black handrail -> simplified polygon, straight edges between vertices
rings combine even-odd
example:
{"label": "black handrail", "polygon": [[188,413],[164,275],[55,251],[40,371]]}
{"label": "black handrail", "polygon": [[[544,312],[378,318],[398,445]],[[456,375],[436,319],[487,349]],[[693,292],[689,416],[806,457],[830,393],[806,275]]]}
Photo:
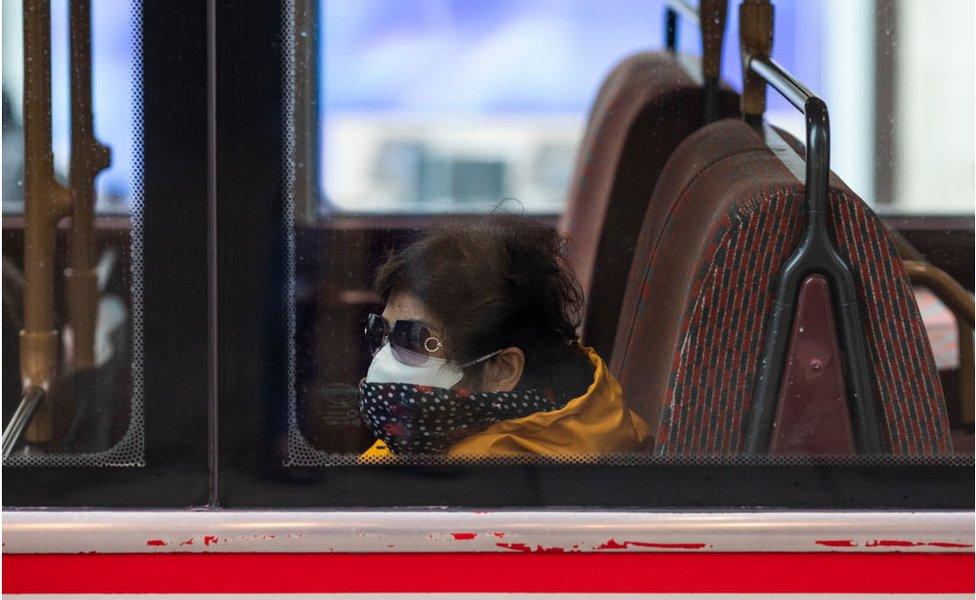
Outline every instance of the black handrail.
{"label": "black handrail", "polygon": [[17,445],[32,418],[35,411],[43,399],[45,394],[44,390],[39,387],[30,387],[23,393],[20,403],[2,435],[2,459],[7,459]]}
{"label": "black handrail", "polygon": [[665,9],[665,42],[667,50],[673,53],[677,51],[678,21],[678,15],[676,11],[669,6]]}
{"label": "black handrail", "polygon": [[877,414],[859,305],[850,269],[835,249],[830,238],[827,220],[830,167],[830,134],[828,109],[825,103],[771,58],[763,56],[746,57],[745,68],[760,77],[796,107],[804,112],[806,124],[806,154],[805,197],[808,220],[801,242],[779,273],[772,310],[767,326],[765,346],[749,416],[745,447],[747,453],[766,453],[771,438],[781,379],[799,287],[806,277],[813,274],[825,275],[831,287],[833,305],[838,316],[849,403],[858,451],[863,454],[880,453],[884,448]]}

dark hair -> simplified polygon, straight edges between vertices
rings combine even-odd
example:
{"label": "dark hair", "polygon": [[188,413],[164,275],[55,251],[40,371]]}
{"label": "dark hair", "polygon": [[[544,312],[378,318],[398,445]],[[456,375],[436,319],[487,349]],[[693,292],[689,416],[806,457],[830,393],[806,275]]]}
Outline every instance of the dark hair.
{"label": "dark hair", "polygon": [[501,348],[516,346],[525,353],[525,365],[518,389],[558,386],[582,393],[591,382],[593,368],[575,341],[582,315],[583,292],[565,258],[565,239],[551,228],[522,216],[491,215],[473,225],[449,224],[432,228],[401,252],[393,255],[379,268],[374,287],[385,303],[395,293],[408,292],[417,298],[444,324],[445,346],[448,358],[458,363],[466,362]]}

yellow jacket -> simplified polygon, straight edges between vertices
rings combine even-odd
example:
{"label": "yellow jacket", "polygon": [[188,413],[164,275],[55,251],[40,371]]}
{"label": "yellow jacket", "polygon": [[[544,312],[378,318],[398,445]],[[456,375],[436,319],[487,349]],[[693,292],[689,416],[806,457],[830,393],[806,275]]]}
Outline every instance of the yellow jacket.
{"label": "yellow jacket", "polygon": [[[461,440],[447,450],[447,457],[485,458],[531,454],[551,456],[574,457],[631,452],[640,449],[650,437],[649,428],[642,418],[627,407],[621,387],[602,360],[591,347],[583,348],[594,367],[594,380],[583,395],[571,400],[562,408],[554,411],[534,413],[525,417],[498,422],[486,429]],[[360,457],[366,460],[380,459],[394,454],[380,439]]]}

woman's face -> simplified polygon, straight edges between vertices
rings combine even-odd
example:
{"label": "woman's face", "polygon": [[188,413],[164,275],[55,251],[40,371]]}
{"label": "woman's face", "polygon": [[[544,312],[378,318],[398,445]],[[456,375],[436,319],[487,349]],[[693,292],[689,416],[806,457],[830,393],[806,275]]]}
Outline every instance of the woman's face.
{"label": "woman's face", "polygon": [[[518,383],[524,366],[524,355],[519,348],[506,348],[499,354],[485,362],[483,369],[467,369],[463,378],[455,387],[476,391],[503,392],[512,391]],[[421,301],[408,292],[398,292],[391,295],[382,314],[383,318],[391,325],[399,320],[409,320],[418,321],[425,325],[433,337],[444,340],[444,324],[431,313]],[[440,349],[430,355],[439,358],[447,358],[443,345]]]}

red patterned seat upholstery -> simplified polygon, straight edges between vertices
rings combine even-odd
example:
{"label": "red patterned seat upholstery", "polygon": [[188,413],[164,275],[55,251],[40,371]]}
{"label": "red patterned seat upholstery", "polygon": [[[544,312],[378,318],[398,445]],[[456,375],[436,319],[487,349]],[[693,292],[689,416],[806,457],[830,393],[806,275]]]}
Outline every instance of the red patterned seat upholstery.
{"label": "red patterned seat upholstery", "polygon": [[[672,455],[735,454],[741,450],[777,274],[798,243],[805,221],[803,197],[803,163],[792,149],[769,129],[766,140],[741,121],[729,119],[703,127],[679,145],[662,173],[640,231],[616,337],[611,370],[618,376],[628,400],[656,429],[655,452]],[[908,277],[882,223],[861,200],[836,177],[831,177],[829,222],[836,247],[850,267],[863,309],[870,364],[883,421],[881,428],[892,453],[902,455],[931,455],[951,452],[950,433],[938,375]]]}
{"label": "red patterned seat upholstery", "polygon": [[[612,71],[602,86],[590,115],[586,132],[579,152],[565,212],[559,229],[570,238],[569,259],[584,288],[588,306],[583,329],[584,340],[609,361],[620,306],[630,268],[631,254],[649,198],[663,166],[679,143],[702,125],[703,95],[701,86],[700,69],[669,52],[637,54],[626,59]],[[727,88],[721,91],[719,110],[721,117],[738,115],[738,96]]]}

